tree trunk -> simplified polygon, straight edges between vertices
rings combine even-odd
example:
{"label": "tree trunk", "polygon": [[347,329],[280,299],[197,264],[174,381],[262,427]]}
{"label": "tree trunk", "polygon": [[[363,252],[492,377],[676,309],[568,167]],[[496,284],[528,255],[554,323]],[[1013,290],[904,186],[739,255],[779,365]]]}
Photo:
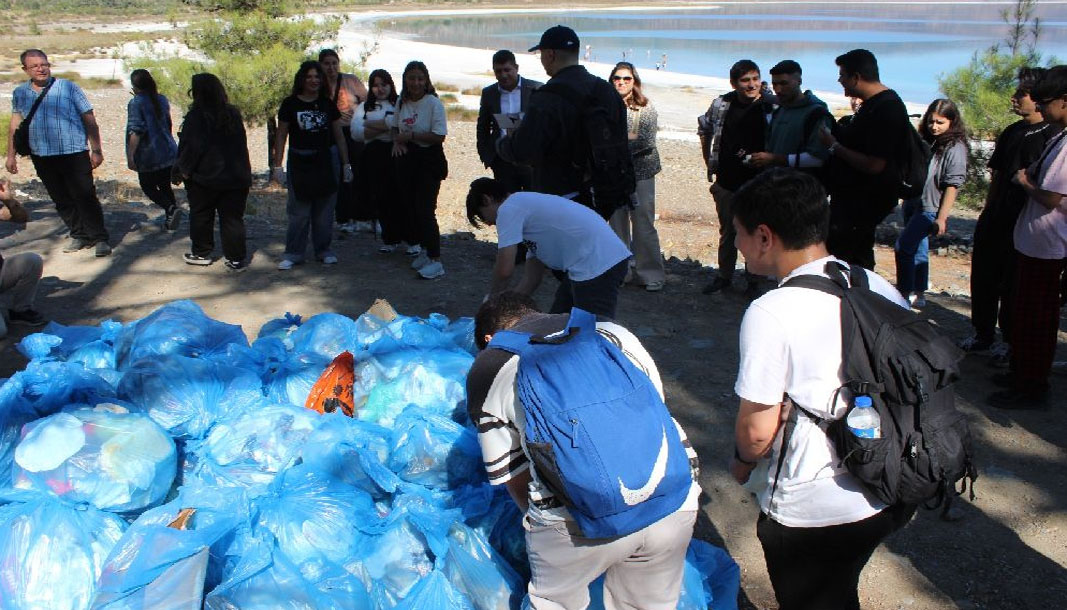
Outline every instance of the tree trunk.
{"label": "tree trunk", "polygon": [[277,125],[276,118],[272,116],[267,122],[267,151],[268,159],[267,165],[269,169],[272,166],[275,152],[275,142],[277,130]]}

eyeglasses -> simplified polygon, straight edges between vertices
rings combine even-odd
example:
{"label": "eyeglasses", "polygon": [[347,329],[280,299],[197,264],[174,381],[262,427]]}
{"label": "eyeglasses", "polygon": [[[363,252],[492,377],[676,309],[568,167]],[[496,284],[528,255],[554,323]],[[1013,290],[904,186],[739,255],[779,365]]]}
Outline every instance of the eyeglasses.
{"label": "eyeglasses", "polygon": [[46,63],[37,64],[33,65],[29,65],[22,67],[27,71],[41,71],[49,69],[51,66],[51,64],[46,62]]}
{"label": "eyeglasses", "polygon": [[633,80],[633,76],[624,76],[614,75],[616,76],[612,76],[612,80],[615,81],[620,81],[629,82]]}

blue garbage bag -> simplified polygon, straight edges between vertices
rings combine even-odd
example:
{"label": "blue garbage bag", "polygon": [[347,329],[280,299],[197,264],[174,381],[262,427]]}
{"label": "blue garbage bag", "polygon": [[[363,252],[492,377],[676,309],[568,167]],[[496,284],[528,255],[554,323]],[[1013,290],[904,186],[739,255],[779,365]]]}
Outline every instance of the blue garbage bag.
{"label": "blue garbage bag", "polygon": [[284,361],[272,363],[263,377],[263,391],[269,400],[276,403],[289,404],[303,407],[312,388],[332,359],[313,352],[296,352],[289,355]]}
{"label": "blue garbage bag", "polygon": [[290,337],[302,323],[302,316],[286,312],[283,317],[271,320],[265,323],[260,329],[257,335],[257,339],[272,338],[276,338],[284,343],[288,341],[288,349],[292,349],[292,345]]}
{"label": "blue garbage bag", "polygon": [[336,313],[320,313],[303,322],[290,336],[293,351],[298,353],[309,352],[317,354],[327,359],[331,360],[344,351],[354,352],[359,351],[356,323],[350,318]]}
{"label": "blue garbage bag", "polygon": [[263,401],[260,380],[253,372],[206,359],[184,357],[176,354],[168,354],[136,363],[125,372],[119,385],[119,395],[142,408],[173,437],[201,438],[217,420],[229,417]]}
{"label": "blue garbage bag", "polygon": [[503,486],[486,485],[477,487],[473,486],[463,487],[454,494],[456,504],[464,510],[464,522],[485,538],[496,552],[500,554],[517,573],[524,582],[530,579],[530,570],[522,521],[524,516]]}
{"label": "blue garbage bag", "polygon": [[[679,609],[698,608],[704,609],[710,606],[714,610],[738,610],[737,602],[740,586],[740,568],[724,549],[694,538],[690,543],[686,556],[686,571],[683,581],[683,597],[679,605]],[[697,574],[703,586],[703,592],[707,602],[702,602],[696,593]],[[683,606],[682,602],[691,596],[694,600],[690,606]]]}
{"label": "blue garbage bag", "polygon": [[442,489],[453,489],[459,486],[484,483],[487,479],[476,434],[470,429],[461,426],[450,419],[415,407],[409,407],[397,418],[393,429],[392,448],[388,466],[404,480],[431,488]]}
{"label": "blue garbage bag", "polygon": [[[388,516],[371,527],[366,536],[359,538],[356,546],[345,564],[345,569],[360,579],[378,608],[392,608],[402,599],[408,596],[419,581],[434,570],[434,558],[439,555],[431,550],[427,534],[434,539],[433,546],[441,549],[442,554],[447,552],[447,540],[440,526],[435,525],[433,513],[412,515],[410,510],[413,505],[423,503],[416,497],[414,502],[400,502]],[[407,497],[401,494],[397,499]]]}
{"label": "blue garbage bag", "polygon": [[357,528],[356,523],[369,525],[380,520],[372,498],[365,492],[302,464],[281,472],[271,485],[268,492],[254,501],[258,514],[258,524],[271,532],[276,538],[278,548],[297,566],[327,562],[341,566],[351,556],[358,543],[365,535]]}
{"label": "blue garbage bag", "polygon": [[13,609],[46,608],[50,610],[81,610],[89,607],[104,560],[121,537],[127,525],[120,517],[88,505],[73,505],[42,493],[23,502],[15,502],[0,506],[0,577],[0,607]]}
{"label": "blue garbage bag", "polygon": [[451,584],[441,571],[435,570],[426,577],[419,581],[406,598],[396,605],[396,610],[474,610],[470,599]]}
{"label": "blue garbage bag", "polygon": [[207,357],[224,352],[227,345],[234,343],[247,346],[249,342],[240,326],[223,323],[207,317],[199,306],[187,299],[167,304],[142,319],[126,326],[116,339],[116,349],[118,368],[124,370],[145,359],[151,359],[165,355],[178,355],[193,358]]}
{"label": "blue garbage bag", "polygon": [[74,503],[87,502],[102,510],[123,513],[139,511],[162,501],[169,491],[176,472],[176,453],[174,443],[164,430],[143,413],[130,413],[121,407],[104,403],[92,409],[84,408],[61,412],[27,424],[23,429],[22,438],[14,452],[14,487],[51,493]]}
{"label": "blue garbage bag", "polygon": [[476,355],[479,351],[475,343],[474,332],[475,325],[472,317],[462,317],[447,325],[442,332],[457,346],[472,355]]}
{"label": "blue garbage bag", "polygon": [[377,354],[358,363],[355,370],[357,381],[353,389],[356,402],[363,405],[359,411],[359,418],[386,426],[392,426],[397,415],[411,404],[451,417],[461,404],[465,411],[465,377],[474,359],[471,355],[456,349],[436,349],[430,350],[399,349]]}
{"label": "blue garbage bag", "polygon": [[50,359],[72,362],[78,362],[91,369],[106,368],[114,369],[116,365],[114,343],[122,328],[120,323],[108,320],[97,326],[65,326],[56,322],[50,322],[41,332],[28,335],[18,345],[18,350],[31,360]]}
{"label": "blue garbage bag", "polygon": [[338,412],[323,414],[317,429],[310,434],[302,450],[302,462],[308,466],[366,492],[376,499],[384,499],[397,490],[400,478],[385,466],[389,453],[391,431],[372,423],[348,417]]}
{"label": "blue garbage bag", "polygon": [[525,593],[526,580],[521,578],[510,566],[490,545],[487,539],[478,531],[456,521],[448,533],[449,551],[443,562],[443,570],[452,584],[469,599],[476,610],[517,610]]}
{"label": "blue garbage bag", "polygon": [[190,443],[186,450],[195,455],[195,469],[185,477],[185,484],[201,487],[232,486],[247,488],[250,496],[258,496],[266,491],[265,487],[284,469],[295,463],[307,438],[316,427],[320,417],[317,413],[301,407],[267,404],[244,411],[231,419],[217,423],[203,440]]}

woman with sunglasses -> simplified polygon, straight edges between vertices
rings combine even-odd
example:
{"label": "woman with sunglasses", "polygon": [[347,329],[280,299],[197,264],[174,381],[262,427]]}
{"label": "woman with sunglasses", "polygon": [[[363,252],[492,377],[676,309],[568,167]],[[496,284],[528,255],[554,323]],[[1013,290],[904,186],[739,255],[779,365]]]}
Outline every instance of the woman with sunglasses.
{"label": "woman with sunglasses", "polygon": [[176,229],[180,222],[180,209],[177,205],[170,183],[172,168],[177,155],[177,144],[173,138],[169,103],[166,97],[158,93],[156,82],[147,69],[136,69],[130,75],[133,97],[127,105],[126,150],[128,168],[137,172],[140,186],[147,197],[165,211],[164,228],[171,231]]}
{"label": "woman with sunglasses", "polygon": [[658,234],[654,225],[655,213],[655,175],[661,171],[661,163],[656,144],[656,135],[658,127],[658,116],[654,107],[642,91],[640,78],[635,67],[630,62],[619,62],[611,72],[610,79],[626,105],[629,145],[635,169],[637,206],[633,208],[622,207],[615,211],[609,222],[616,233],[633,253],[632,268],[626,280],[645,286],[646,291],[653,292],[662,290],[665,280],[665,272]]}

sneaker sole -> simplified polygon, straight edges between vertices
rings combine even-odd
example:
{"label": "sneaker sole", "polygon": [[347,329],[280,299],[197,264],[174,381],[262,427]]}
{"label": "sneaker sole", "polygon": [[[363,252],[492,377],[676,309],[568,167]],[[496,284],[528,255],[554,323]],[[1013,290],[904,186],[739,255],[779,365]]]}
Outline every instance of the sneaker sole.
{"label": "sneaker sole", "polygon": [[185,263],[189,265],[200,266],[207,266],[211,265],[213,261],[210,259],[199,260],[183,259]]}

